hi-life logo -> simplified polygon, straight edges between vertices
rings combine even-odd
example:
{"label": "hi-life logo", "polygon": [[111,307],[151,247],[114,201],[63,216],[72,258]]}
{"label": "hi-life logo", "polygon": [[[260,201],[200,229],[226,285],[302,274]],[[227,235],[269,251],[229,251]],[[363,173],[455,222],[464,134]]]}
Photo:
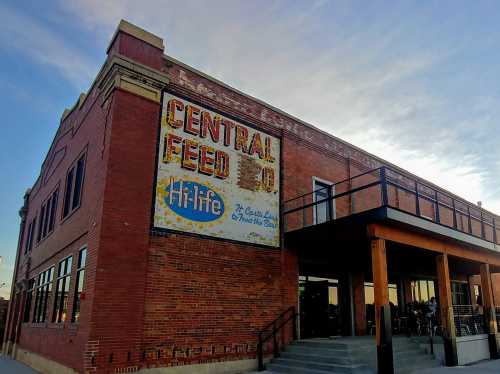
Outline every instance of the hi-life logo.
{"label": "hi-life logo", "polygon": [[165,202],[172,211],[185,218],[193,221],[202,222],[208,222],[213,221],[221,217],[224,212],[224,203],[220,195],[205,185],[192,181],[184,181],[180,180],[176,181],[174,178],[170,178],[170,183],[166,188],[167,195],[165,197]]}

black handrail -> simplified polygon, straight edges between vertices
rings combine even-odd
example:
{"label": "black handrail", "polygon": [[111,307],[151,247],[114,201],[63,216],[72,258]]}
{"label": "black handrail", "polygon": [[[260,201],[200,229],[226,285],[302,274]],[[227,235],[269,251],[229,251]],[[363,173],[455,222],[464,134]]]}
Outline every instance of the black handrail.
{"label": "black handrail", "polygon": [[292,321],[293,333],[292,331],[293,340],[297,340],[297,314],[294,306],[292,306],[280,314],[277,318],[262,329],[258,334],[257,354],[258,362],[258,371],[262,371],[265,370],[263,359],[263,349],[264,343],[272,337],[273,339],[273,354],[275,358],[279,357],[279,352],[280,348],[278,342],[278,333],[288,322]]}

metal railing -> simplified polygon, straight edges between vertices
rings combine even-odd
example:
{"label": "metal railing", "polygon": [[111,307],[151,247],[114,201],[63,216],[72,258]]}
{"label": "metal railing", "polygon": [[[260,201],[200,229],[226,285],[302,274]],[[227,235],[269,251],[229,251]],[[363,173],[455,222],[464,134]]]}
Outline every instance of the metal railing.
{"label": "metal railing", "polygon": [[475,205],[409,175],[384,166],[358,175],[324,188],[301,195],[284,202],[283,207],[285,231],[290,231],[382,207],[390,207],[493,243],[500,244],[500,217],[493,214]]}
{"label": "metal railing", "polygon": [[292,339],[297,341],[297,315],[295,307],[292,306],[280,314],[277,318],[262,329],[258,334],[257,354],[258,364],[258,371],[262,371],[265,370],[264,361],[264,353],[265,349],[264,344],[272,338],[272,344],[271,348],[273,353],[274,358],[279,357],[281,347],[278,340],[280,332],[282,332],[284,327],[291,321],[292,333]]}
{"label": "metal railing", "polygon": [[454,319],[456,331],[456,336],[466,336],[483,334],[487,333],[485,322],[485,317],[484,313],[480,314],[472,305],[454,305],[453,307]]}

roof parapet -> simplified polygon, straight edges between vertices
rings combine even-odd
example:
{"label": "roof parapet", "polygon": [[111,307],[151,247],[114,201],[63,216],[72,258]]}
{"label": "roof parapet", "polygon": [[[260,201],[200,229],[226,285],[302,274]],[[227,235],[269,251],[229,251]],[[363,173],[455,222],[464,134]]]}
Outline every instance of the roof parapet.
{"label": "roof parapet", "polygon": [[107,53],[108,53],[114,42],[119,33],[122,32],[132,36],[161,50],[164,51],[164,42],[162,38],[147,31],[127,21],[122,19],[119,24],[112,37],[107,49]]}

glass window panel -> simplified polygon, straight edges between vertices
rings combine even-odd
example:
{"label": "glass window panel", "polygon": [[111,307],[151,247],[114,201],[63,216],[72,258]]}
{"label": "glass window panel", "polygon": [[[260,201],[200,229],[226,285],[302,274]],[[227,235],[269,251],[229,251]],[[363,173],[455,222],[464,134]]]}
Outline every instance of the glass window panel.
{"label": "glass window panel", "polygon": [[67,260],[66,274],[70,274],[71,273],[72,261],[72,257],[69,257]]}
{"label": "glass window panel", "polygon": [[45,215],[43,219],[44,222],[43,229],[42,237],[44,238],[47,234],[49,217],[50,211],[50,197],[49,199],[45,205]]}
{"label": "glass window panel", "polygon": [[434,282],[435,281],[432,280],[428,281],[429,298],[436,297],[435,292],[435,287]]}
{"label": "glass window panel", "polygon": [[66,180],[65,192],[64,201],[63,213],[63,217],[65,217],[70,213],[71,194],[73,187],[73,182],[74,166],[68,173]]}
{"label": "glass window panel", "polygon": [[48,231],[50,232],[53,230],[55,222],[55,214],[57,209],[58,191],[56,190],[53,194],[52,196],[50,213],[49,222],[49,226]]}
{"label": "glass window panel", "polygon": [[82,157],[78,160],[77,165],[76,175],[75,182],[75,187],[73,195],[72,209],[74,209],[79,206],[80,202],[81,191],[83,179],[84,165],[84,157]]}
{"label": "glass window panel", "polygon": [[81,268],[85,266],[86,260],[87,249],[84,249],[80,251],[79,259],[78,268]]}
{"label": "glass window panel", "polygon": [[365,289],[364,287],[365,293],[365,304],[373,304],[374,302],[374,289],[372,284],[365,284]]}
{"label": "glass window panel", "polygon": [[338,305],[338,288],[335,286],[330,286],[329,289],[329,304],[332,305]]}
{"label": "glass window panel", "polygon": [[420,296],[420,300],[419,301],[423,302],[427,302],[429,299],[427,284],[427,282],[426,280],[422,280],[420,281],[419,282]]}

